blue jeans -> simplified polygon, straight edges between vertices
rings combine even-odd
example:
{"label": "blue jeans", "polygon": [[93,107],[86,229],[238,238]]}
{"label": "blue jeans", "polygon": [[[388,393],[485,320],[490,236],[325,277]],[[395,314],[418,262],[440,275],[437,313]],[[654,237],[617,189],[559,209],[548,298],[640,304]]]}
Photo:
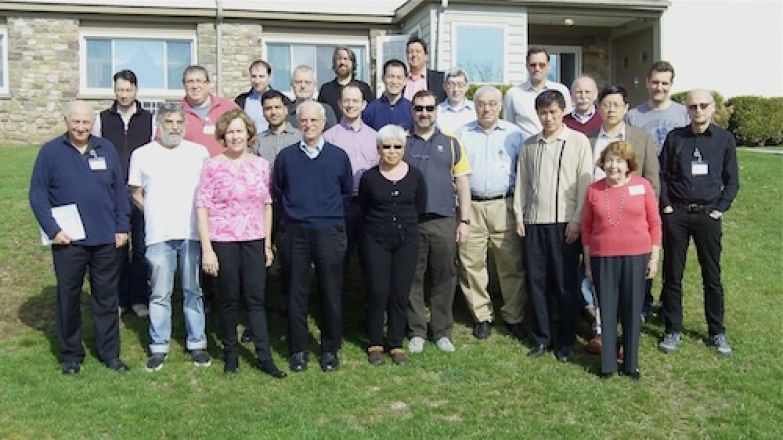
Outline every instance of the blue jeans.
{"label": "blue jeans", "polygon": [[183,312],[187,335],[186,346],[188,350],[206,349],[205,318],[202,294],[199,284],[200,262],[200,242],[193,240],[171,240],[147,246],[146,258],[150,266],[151,293],[149,307],[150,327],[149,331],[152,342],[149,347],[151,353],[168,353],[171,333],[171,299],[177,265],[179,265],[183,295]]}

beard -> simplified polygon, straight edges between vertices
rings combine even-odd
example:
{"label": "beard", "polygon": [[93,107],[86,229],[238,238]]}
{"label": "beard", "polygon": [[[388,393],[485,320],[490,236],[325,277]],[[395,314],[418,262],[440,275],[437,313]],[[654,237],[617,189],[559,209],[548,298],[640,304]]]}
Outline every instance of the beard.
{"label": "beard", "polygon": [[175,146],[181,143],[183,136],[182,134],[177,134],[169,132],[163,129],[161,129],[159,133],[161,143],[167,146]]}

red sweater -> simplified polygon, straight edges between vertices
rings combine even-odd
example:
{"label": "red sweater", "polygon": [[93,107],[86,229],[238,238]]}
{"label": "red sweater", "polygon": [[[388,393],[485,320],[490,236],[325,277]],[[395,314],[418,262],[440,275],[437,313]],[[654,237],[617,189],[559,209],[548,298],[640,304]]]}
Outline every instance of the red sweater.
{"label": "red sweater", "polygon": [[581,238],[583,246],[589,246],[589,255],[600,257],[638,255],[650,253],[653,245],[661,245],[661,221],[658,211],[658,202],[649,181],[639,176],[632,175],[625,186],[609,188],[603,179],[589,186],[586,193],[581,228]]}
{"label": "red sweater", "polygon": [[563,121],[565,125],[574,130],[589,136],[591,133],[598,132],[602,126],[602,119],[597,110],[596,110],[591,118],[586,123],[582,123],[575,119],[571,113],[564,116]]}
{"label": "red sweater", "polygon": [[[223,152],[224,148],[217,140],[214,133],[214,127],[221,115],[231,110],[238,108],[234,102],[225,98],[210,94],[211,106],[207,114],[207,121],[201,119],[192,109],[184,97],[181,101],[185,114],[185,126],[184,139],[197,143],[206,147],[211,157],[213,157]],[[205,126],[208,127],[205,131]]]}

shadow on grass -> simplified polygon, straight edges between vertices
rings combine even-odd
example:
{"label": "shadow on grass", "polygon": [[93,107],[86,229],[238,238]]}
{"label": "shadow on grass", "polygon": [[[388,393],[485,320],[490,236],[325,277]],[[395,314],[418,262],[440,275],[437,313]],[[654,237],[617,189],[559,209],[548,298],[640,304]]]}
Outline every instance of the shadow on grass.
{"label": "shadow on grass", "polygon": [[43,287],[38,295],[28,297],[26,301],[19,307],[18,314],[19,320],[25,325],[30,328],[41,332],[49,343],[50,351],[55,358],[59,359],[59,352],[60,348],[56,331],[56,319],[55,315],[56,301],[56,285]]}

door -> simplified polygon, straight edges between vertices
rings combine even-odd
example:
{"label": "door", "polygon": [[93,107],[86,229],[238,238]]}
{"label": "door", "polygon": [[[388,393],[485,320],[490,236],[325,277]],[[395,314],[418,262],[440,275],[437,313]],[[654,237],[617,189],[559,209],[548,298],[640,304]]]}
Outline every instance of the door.
{"label": "door", "polygon": [[613,61],[612,76],[616,84],[621,84],[628,90],[631,108],[649,99],[645,84],[645,80],[650,67],[655,60],[653,56],[653,30],[651,26],[650,28],[634,33],[623,35],[612,39],[612,57]]}

